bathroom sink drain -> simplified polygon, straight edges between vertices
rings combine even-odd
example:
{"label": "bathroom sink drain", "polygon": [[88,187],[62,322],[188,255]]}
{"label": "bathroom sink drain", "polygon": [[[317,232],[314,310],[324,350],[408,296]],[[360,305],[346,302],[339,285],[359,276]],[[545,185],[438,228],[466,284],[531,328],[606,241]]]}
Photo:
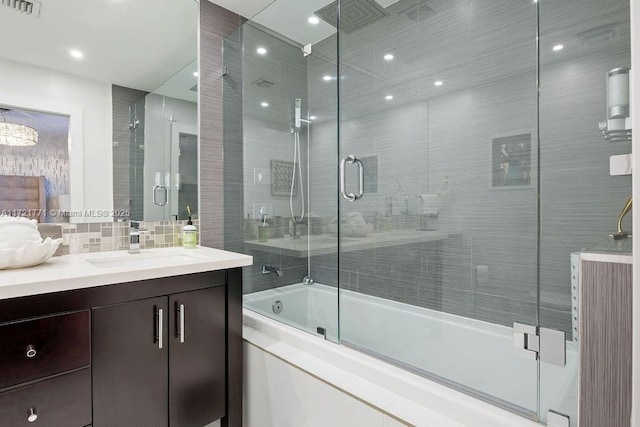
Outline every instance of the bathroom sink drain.
{"label": "bathroom sink drain", "polygon": [[275,314],[277,314],[281,313],[283,308],[283,304],[282,302],[278,300],[279,301],[275,301],[272,306],[272,309]]}

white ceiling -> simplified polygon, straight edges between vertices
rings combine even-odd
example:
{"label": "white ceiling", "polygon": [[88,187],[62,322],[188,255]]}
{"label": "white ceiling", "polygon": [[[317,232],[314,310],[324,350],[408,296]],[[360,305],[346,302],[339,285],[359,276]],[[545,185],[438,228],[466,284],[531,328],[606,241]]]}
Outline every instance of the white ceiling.
{"label": "white ceiling", "polygon": [[[239,14],[284,36],[303,45],[316,43],[336,32],[335,28],[322,20],[316,25],[309,24],[308,19],[316,11],[335,1],[332,0],[216,0],[212,2]],[[399,0],[375,0],[384,9]]]}
{"label": "white ceiling", "polygon": [[[6,7],[0,7],[0,29],[4,41],[0,45],[0,58],[55,70],[136,89],[151,91],[195,59],[197,52],[197,3],[193,0],[43,0],[39,17],[25,15]],[[71,49],[81,50],[86,56],[81,60],[72,59],[67,52]]]}
{"label": "white ceiling", "polygon": [[253,17],[262,10],[275,1],[276,0],[209,0],[213,3],[249,19]]}

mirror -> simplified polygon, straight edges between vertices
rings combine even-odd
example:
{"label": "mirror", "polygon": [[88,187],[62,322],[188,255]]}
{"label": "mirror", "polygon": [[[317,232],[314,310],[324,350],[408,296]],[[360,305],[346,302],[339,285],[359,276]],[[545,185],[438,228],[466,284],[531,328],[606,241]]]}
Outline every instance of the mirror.
{"label": "mirror", "polygon": [[[58,0],[42,5],[36,1],[26,12],[8,6],[0,8],[0,26],[9,34],[29,34],[17,43],[0,44],[0,107],[8,110],[5,121],[20,124],[17,116],[21,113],[28,126],[38,131],[42,138],[36,147],[0,146],[0,175],[6,177],[43,176],[46,214],[38,219],[45,222],[102,222],[114,220],[166,220],[185,217],[187,203],[193,212],[197,212],[197,56],[198,2],[186,0],[138,0],[134,2],[119,0]],[[67,137],[55,137],[56,154],[67,164],[57,169],[62,176],[55,176],[44,167],[18,167],[25,164],[46,165],[47,118],[64,118],[67,122]],[[0,210],[16,207],[0,194]]]}

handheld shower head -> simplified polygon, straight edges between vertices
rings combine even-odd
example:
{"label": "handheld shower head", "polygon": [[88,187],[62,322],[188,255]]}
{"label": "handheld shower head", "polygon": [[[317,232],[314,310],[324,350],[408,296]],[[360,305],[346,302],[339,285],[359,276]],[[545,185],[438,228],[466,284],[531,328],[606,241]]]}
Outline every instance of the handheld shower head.
{"label": "handheld shower head", "polygon": [[296,97],[295,102],[295,107],[294,112],[295,116],[294,126],[297,130],[301,128],[301,99]]}

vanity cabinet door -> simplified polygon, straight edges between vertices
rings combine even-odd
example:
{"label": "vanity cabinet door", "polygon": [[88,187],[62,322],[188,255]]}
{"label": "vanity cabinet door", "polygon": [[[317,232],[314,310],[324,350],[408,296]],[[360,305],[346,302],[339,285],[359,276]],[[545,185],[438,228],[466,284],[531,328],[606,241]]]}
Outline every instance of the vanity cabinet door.
{"label": "vanity cabinet door", "polygon": [[92,367],[93,379],[93,427],[113,427],[117,426],[156,427],[168,426],[168,340],[168,324],[167,297],[158,297],[94,309],[93,314]]}
{"label": "vanity cabinet door", "polygon": [[225,307],[225,286],[219,286],[206,289],[178,294],[170,296],[169,302],[172,318],[170,322],[173,328],[170,339],[169,398],[170,426],[175,427],[201,427],[223,417],[225,413],[226,378],[225,339],[226,318]]}

